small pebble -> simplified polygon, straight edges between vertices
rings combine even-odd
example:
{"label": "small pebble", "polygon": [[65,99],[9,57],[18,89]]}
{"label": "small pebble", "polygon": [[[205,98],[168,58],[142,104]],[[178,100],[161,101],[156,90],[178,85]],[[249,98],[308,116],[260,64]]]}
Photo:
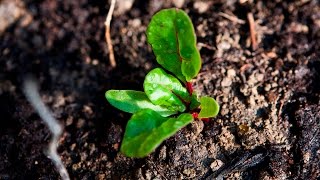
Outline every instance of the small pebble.
{"label": "small pebble", "polygon": [[221,160],[217,159],[211,163],[210,167],[212,170],[213,171],[217,171],[221,166],[222,168],[223,163],[224,164]]}

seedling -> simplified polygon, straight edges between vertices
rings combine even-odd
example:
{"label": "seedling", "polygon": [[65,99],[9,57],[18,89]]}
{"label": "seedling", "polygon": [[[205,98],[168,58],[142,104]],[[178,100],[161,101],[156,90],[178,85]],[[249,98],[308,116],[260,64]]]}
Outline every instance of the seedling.
{"label": "seedling", "polygon": [[166,139],[173,135],[182,128],[190,123],[195,119],[200,119],[207,120],[217,115],[219,111],[219,104],[212,98],[207,96],[199,98],[193,90],[192,85],[190,81],[199,73],[201,66],[201,61],[200,54],[196,46],[196,39],[193,26],[191,21],[187,14],[183,11],[178,9],[164,9],[154,15],[147,29],[147,39],[151,46],[158,62],[164,69],[160,68],[156,68],[150,71],[146,76],[143,84],[144,92],[131,90],[110,90],[106,92],[106,97],[109,103],[120,110],[133,114],[128,123],[125,132],[120,151],[128,157],[144,157],[148,155]]}

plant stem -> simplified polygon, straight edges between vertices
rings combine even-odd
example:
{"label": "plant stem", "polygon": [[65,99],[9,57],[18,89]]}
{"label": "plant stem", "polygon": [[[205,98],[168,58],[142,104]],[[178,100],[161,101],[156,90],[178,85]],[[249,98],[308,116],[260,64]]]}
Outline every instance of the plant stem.
{"label": "plant stem", "polygon": [[198,113],[197,112],[193,112],[192,115],[194,119],[198,119]]}
{"label": "plant stem", "polygon": [[204,121],[205,122],[209,122],[210,119],[208,118],[201,118],[200,120]]}
{"label": "plant stem", "polygon": [[186,87],[190,95],[192,95],[193,91],[192,83],[190,82],[186,82]]}

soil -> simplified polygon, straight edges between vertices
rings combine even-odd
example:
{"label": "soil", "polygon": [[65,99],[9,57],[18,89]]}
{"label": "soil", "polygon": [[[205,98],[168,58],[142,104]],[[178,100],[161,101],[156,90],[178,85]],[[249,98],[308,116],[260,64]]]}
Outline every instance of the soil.
{"label": "soil", "polygon": [[[277,1],[249,1],[242,3],[234,0],[202,1],[181,0],[169,1],[134,1],[130,9],[115,12],[111,25],[111,33],[117,66],[113,69],[109,63],[108,51],[104,36],[104,22],[109,6],[105,1],[79,0],[56,1],[48,0],[0,0],[0,115],[0,179],[59,179],[59,175],[44,152],[50,139],[49,131],[27,101],[22,92],[21,85],[26,75],[31,74],[38,79],[42,98],[54,115],[65,126],[58,150],[72,179],[273,179],[320,179],[320,14],[320,4],[317,0]],[[118,152],[127,121],[130,115],[117,110],[107,103],[104,97],[105,91],[109,89],[129,89],[142,90],[142,82],[147,72],[157,66],[151,47],[147,44],[145,33],[147,24],[154,13],[161,9],[179,6],[188,13],[194,24],[203,65],[200,73],[192,83],[198,94],[211,96],[217,99],[221,107],[220,114],[209,122],[195,121],[164,142],[148,157],[141,159],[127,158]],[[253,13],[258,48],[253,52],[251,45],[249,24],[247,18],[247,13]]]}

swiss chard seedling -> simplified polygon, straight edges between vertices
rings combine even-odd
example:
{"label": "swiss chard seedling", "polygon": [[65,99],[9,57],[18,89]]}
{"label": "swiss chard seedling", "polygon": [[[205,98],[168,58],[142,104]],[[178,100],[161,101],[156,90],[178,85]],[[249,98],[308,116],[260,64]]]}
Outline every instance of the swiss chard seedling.
{"label": "swiss chard seedling", "polygon": [[219,104],[212,98],[207,96],[198,98],[192,87],[190,80],[196,76],[200,70],[201,66],[201,61],[200,54],[196,46],[196,39],[193,26],[191,21],[187,14],[183,11],[178,9],[164,9],[154,15],[147,29],[147,39],[151,46],[158,62],[164,69],[160,68],[156,68],[150,71],[146,76],[143,84],[144,92],[131,90],[107,90],[106,97],[109,103],[120,110],[133,114],[128,122],[120,150],[124,154],[129,157],[144,157],[149,154],[166,139],[173,135],[180,129],[190,123],[195,119],[200,119],[207,120],[217,115],[219,111]]}

